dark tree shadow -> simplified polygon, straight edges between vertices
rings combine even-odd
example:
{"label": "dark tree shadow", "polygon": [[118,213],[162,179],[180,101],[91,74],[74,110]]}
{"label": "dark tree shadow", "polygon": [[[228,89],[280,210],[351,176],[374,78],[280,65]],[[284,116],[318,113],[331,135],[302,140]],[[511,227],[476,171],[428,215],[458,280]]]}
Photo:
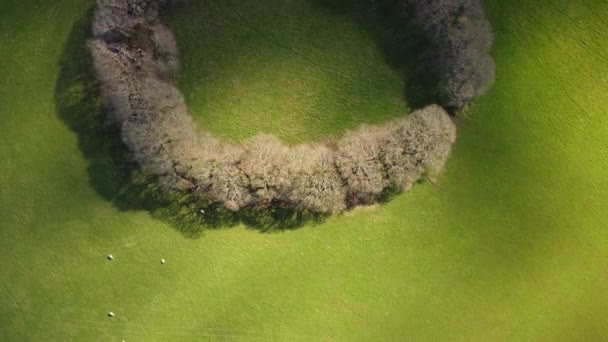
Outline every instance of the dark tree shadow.
{"label": "dark tree shadow", "polygon": [[[60,72],[55,89],[55,102],[58,115],[77,136],[79,147],[89,164],[87,169],[91,186],[105,199],[111,202],[120,210],[147,210],[156,218],[166,222],[189,238],[199,238],[205,229],[218,229],[231,227],[243,223],[249,228],[265,232],[274,232],[282,230],[299,228],[306,224],[315,224],[323,221],[325,216],[301,212],[285,208],[278,203],[274,203],[267,208],[246,210],[238,213],[229,212],[219,205],[198,201],[191,195],[184,193],[168,193],[159,187],[155,177],[141,173],[129,152],[120,139],[118,129],[110,124],[106,118],[100,92],[100,88],[95,76],[91,58],[86,47],[86,42],[90,37],[91,8],[72,28],[59,61]],[[201,215],[201,208],[206,212]]]}
{"label": "dark tree shadow", "polygon": [[393,0],[310,0],[314,5],[335,15],[342,15],[349,16],[373,38],[378,48],[383,54],[387,63],[401,73],[405,81],[404,91],[403,95],[407,103],[413,108],[420,108],[433,103],[439,103],[439,95],[437,91],[439,80],[436,73],[429,69],[428,61],[433,49],[425,39],[415,32],[419,31],[413,26],[403,6],[403,1]]}

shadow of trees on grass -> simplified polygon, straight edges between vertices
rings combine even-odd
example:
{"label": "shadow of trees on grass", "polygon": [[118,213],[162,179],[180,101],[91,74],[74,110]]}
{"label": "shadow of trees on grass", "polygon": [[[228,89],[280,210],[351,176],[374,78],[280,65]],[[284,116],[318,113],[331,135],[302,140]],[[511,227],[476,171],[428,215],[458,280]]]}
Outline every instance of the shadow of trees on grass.
{"label": "shadow of trees on grass", "polygon": [[335,15],[342,15],[349,16],[364,30],[371,36],[384,56],[387,63],[392,67],[400,72],[405,82],[403,95],[409,105],[413,108],[421,108],[427,105],[439,102],[438,84],[439,80],[436,74],[428,69],[428,61],[433,53],[432,49],[427,40],[417,33],[418,29],[411,24],[403,8],[403,1],[391,0],[309,0],[318,8],[329,12]]}
{"label": "shadow of trees on grass", "polygon": [[[167,223],[189,238],[199,238],[205,229],[218,229],[231,227],[242,223],[252,229],[267,232],[298,228],[306,224],[313,224],[323,221],[325,217],[284,208],[276,203],[263,210],[257,209],[246,210],[238,213],[232,213],[215,204],[199,202],[186,193],[168,193],[159,187],[155,177],[139,171],[130,153],[121,141],[119,129],[108,122],[91,58],[86,47],[86,42],[90,35],[91,10],[74,24],[59,61],[60,70],[54,94],[57,113],[70,129],[76,133],[80,150],[88,161],[87,170],[91,186],[105,199],[112,202],[119,210],[145,210],[150,212],[152,216]],[[206,214],[199,213],[202,208]]]}

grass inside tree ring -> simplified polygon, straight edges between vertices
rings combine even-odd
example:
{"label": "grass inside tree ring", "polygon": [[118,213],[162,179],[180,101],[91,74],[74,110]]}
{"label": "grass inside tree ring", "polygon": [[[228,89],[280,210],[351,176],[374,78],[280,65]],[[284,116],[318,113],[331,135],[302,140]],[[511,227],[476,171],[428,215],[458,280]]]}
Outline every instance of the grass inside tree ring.
{"label": "grass inside tree ring", "polygon": [[[404,66],[390,64],[375,39],[372,27],[367,28],[357,21],[351,9],[346,6],[338,13],[325,5],[311,1],[295,1],[268,0],[260,2],[236,2],[192,1],[169,9],[165,16],[176,37],[180,53],[181,67],[178,84],[197,123],[217,136],[234,141],[241,141],[262,132],[275,134],[291,145],[339,135],[364,123],[378,124],[411,111],[404,93],[406,80]],[[413,60],[416,54],[413,48],[407,51],[412,56],[403,56],[403,60]],[[369,18],[370,25],[379,26]]]}

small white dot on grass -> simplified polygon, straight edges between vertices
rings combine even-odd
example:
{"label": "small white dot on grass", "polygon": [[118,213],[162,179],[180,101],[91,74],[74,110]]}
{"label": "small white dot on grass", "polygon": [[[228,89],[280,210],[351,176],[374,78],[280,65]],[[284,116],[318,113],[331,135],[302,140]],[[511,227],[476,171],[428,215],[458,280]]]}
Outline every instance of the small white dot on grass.
{"label": "small white dot on grass", "polygon": [[111,254],[110,253],[107,257],[108,260],[113,260],[113,255]]}
{"label": "small white dot on grass", "polygon": [[115,315],[112,311],[108,312],[107,316],[108,315],[110,317],[114,317]]}
{"label": "small white dot on grass", "polygon": [[165,259],[161,259],[161,264],[165,264]]}

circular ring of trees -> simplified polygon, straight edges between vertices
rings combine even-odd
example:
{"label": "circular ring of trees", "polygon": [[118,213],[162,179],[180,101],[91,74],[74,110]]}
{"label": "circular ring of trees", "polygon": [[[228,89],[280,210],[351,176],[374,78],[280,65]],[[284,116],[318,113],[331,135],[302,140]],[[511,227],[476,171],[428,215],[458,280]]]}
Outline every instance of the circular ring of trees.
{"label": "circular ring of trees", "polygon": [[376,126],[363,126],[330,143],[317,142],[290,147],[271,135],[259,135],[239,145],[224,142],[196,129],[180,92],[171,81],[178,71],[179,65],[177,47],[172,33],[163,23],[160,16],[162,8],[170,4],[171,0],[98,0],[92,23],[92,37],[88,44],[110,120],[120,128],[122,141],[133,154],[140,168],[158,177],[160,183],[166,191],[186,192],[207,203],[219,203],[230,211],[279,205],[302,211],[327,214],[339,212],[350,207],[372,203],[390,192],[407,191],[419,178],[436,176],[442,169],[456,139],[456,127],[444,107],[451,111],[458,110],[485,91],[493,81],[493,62],[489,53],[492,42],[491,30],[479,0],[401,0],[402,6],[436,51],[430,63],[441,78],[442,105],[430,105],[401,118]]}

